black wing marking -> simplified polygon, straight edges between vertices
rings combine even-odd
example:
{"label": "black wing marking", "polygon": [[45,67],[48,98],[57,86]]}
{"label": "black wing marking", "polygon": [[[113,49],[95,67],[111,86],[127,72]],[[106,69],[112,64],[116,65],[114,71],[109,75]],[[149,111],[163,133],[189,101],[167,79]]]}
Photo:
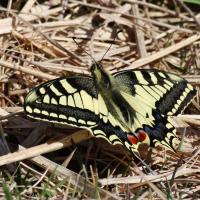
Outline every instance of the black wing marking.
{"label": "black wing marking", "polygon": [[169,148],[176,149],[177,147],[177,139],[174,126],[172,125],[171,120],[167,115],[175,115],[180,113],[197,92],[185,80],[175,75],[162,72],[150,71],[152,70],[145,71],[128,71],[115,74],[114,76],[120,88],[123,92],[125,99],[128,98],[127,102],[133,105],[133,109],[137,111],[133,121],[137,121],[137,126],[133,130],[138,135],[137,139],[133,134],[122,130],[115,118],[108,113],[108,117],[103,117],[101,108],[105,107],[103,110],[107,110],[105,101],[98,98],[98,93],[95,88],[93,79],[88,77],[82,77],[60,78],[43,84],[33,89],[27,96],[25,100],[24,109],[28,116],[46,121],[63,124],[67,124],[78,127],[83,127],[88,129],[97,137],[102,137],[113,144],[122,144],[132,151],[136,151],[139,144],[144,142],[154,146],[160,143]]}
{"label": "black wing marking", "polygon": [[145,143],[153,147],[157,146],[158,145],[162,145],[166,147],[175,151],[178,147],[180,141],[179,140],[176,135],[176,130],[172,123],[171,122],[171,118],[167,116],[164,116],[164,117],[160,114],[156,112],[155,115],[155,119],[156,123],[153,127],[146,124],[142,124],[141,128],[138,128],[135,133],[137,137],[136,137],[131,133],[126,132],[122,130],[119,126],[113,126],[110,122],[104,123],[103,120],[100,120],[98,125],[91,128],[91,131],[94,136],[97,137],[103,138],[113,145],[120,144],[124,145],[127,149],[134,153],[138,151],[138,147],[141,143]]}
{"label": "black wing marking", "polygon": [[114,74],[116,80],[120,83],[123,90],[133,96],[137,95],[145,100],[147,105],[150,105],[151,107],[164,115],[173,116],[180,114],[194,97],[196,94],[196,90],[184,79],[174,74],[170,73],[166,73],[161,71],[147,70],[137,70],[133,71],[127,71]]}
{"label": "black wing marking", "polygon": [[170,116],[174,116],[180,114],[190,102],[196,94],[196,90],[185,80],[173,74],[159,71],[144,70],[134,71],[128,71],[115,74],[114,76],[121,89],[121,93],[127,101],[132,106],[135,111],[135,116],[133,122],[136,134],[141,128],[148,135],[149,139],[150,146],[155,146],[161,143],[163,145],[174,150],[178,148],[179,141],[176,135],[176,130],[172,123],[172,120]]}
{"label": "black wing marking", "polygon": [[74,126],[87,128],[93,126],[97,124],[99,119],[98,112],[98,107],[97,92],[94,86],[93,79],[88,77],[71,77],[69,78],[59,78],[45,83],[37,87],[30,91],[25,100],[24,109],[27,115],[33,118],[56,123],[64,124],[68,124]]}

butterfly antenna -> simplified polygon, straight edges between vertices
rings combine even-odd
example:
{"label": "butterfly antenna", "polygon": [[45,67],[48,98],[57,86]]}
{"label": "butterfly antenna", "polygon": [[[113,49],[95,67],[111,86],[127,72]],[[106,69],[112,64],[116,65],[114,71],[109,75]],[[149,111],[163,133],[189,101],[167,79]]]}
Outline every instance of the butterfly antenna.
{"label": "butterfly antenna", "polygon": [[[100,61],[100,64],[101,62],[107,53],[111,48],[113,43],[112,42],[102,57]],[[117,32],[113,40],[114,43],[119,32],[121,32],[121,30]]]}
{"label": "butterfly antenna", "polygon": [[[86,53],[92,60],[94,63],[97,63],[93,57],[84,49],[81,47],[79,43],[78,44],[74,37],[72,37],[73,40],[78,47],[82,49],[82,51]],[[88,64],[84,62],[87,66]]]}

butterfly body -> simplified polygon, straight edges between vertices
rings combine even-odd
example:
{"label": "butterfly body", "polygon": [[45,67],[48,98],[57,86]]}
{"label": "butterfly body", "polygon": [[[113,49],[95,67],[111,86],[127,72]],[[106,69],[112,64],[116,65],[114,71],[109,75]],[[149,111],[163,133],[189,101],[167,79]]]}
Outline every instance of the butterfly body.
{"label": "butterfly body", "polygon": [[140,70],[120,72],[112,75],[105,71],[101,65],[94,63],[91,68],[92,78],[87,76],[81,77],[66,77],[53,80],[39,86],[30,91],[25,100],[24,109],[27,115],[33,118],[60,124],[65,124],[88,129],[94,136],[103,138],[113,144],[122,144],[131,151],[137,151],[139,143],[146,143],[154,146],[161,144],[174,150],[176,149],[179,142],[176,135],[176,131],[172,123],[171,116],[180,114],[196,94],[196,90],[185,80],[173,74],[154,70]]}
{"label": "butterfly body", "polygon": [[[106,104],[107,109],[108,111],[105,116],[108,117],[108,113],[109,113],[113,116],[115,116],[115,120],[118,125],[125,129],[127,132],[131,132],[135,134],[132,128],[132,122],[134,118],[134,110],[131,106],[122,95],[120,91],[123,91],[123,86],[119,86],[121,85],[116,81],[114,77],[103,70],[102,66],[95,63],[94,63],[92,67],[91,66],[91,71],[95,85],[96,90],[100,93],[99,94],[98,99],[102,99]],[[101,106],[99,109],[101,110]]]}

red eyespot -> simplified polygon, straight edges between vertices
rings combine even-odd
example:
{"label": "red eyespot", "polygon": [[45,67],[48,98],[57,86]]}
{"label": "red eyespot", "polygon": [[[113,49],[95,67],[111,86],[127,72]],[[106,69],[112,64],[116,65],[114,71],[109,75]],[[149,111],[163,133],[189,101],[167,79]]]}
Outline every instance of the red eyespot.
{"label": "red eyespot", "polygon": [[137,136],[139,141],[142,142],[146,139],[147,135],[147,133],[145,131],[141,130],[139,131]]}
{"label": "red eyespot", "polygon": [[130,143],[133,144],[137,144],[138,140],[135,136],[128,134],[128,136],[127,136]]}
{"label": "red eyespot", "polygon": [[138,142],[142,142],[146,139],[147,135],[147,133],[145,131],[141,130],[137,133],[137,138],[133,135],[128,134],[127,136],[130,143],[133,144],[137,144]]}

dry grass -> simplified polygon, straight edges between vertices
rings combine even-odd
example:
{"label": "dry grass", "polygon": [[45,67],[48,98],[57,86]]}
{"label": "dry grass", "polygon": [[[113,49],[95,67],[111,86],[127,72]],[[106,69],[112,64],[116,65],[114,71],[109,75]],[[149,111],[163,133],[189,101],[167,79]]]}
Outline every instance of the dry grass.
{"label": "dry grass", "polygon": [[[8,1],[4,8],[0,6],[0,72],[0,105],[1,127],[0,154],[0,165],[2,169],[0,179],[0,197],[10,199],[69,199],[73,198],[98,199],[200,199],[200,152],[198,148],[200,143],[199,135],[200,119],[199,91],[200,77],[200,37],[199,33],[200,25],[199,4],[188,7],[180,0],[168,1],[138,1],[134,0],[116,1],[103,0],[89,1],[61,1],[57,0],[41,1],[30,0],[20,1]],[[102,59],[103,66],[111,72],[128,69],[143,68],[150,68],[173,72],[185,77],[192,84],[198,89],[198,95],[183,115],[174,119],[177,128],[180,136],[184,135],[185,144],[179,153],[173,153],[164,149],[150,149],[145,146],[140,149],[141,156],[152,170],[147,169],[136,157],[133,162],[127,151],[120,146],[112,146],[104,140],[92,138],[87,131],[61,127],[28,119],[24,114],[22,108],[25,96],[30,89],[48,80],[62,76],[70,76],[78,74],[89,74],[88,67],[93,60],[85,52],[91,55],[97,62]],[[45,157],[39,156],[45,153]],[[79,45],[75,44],[74,39]]]}

